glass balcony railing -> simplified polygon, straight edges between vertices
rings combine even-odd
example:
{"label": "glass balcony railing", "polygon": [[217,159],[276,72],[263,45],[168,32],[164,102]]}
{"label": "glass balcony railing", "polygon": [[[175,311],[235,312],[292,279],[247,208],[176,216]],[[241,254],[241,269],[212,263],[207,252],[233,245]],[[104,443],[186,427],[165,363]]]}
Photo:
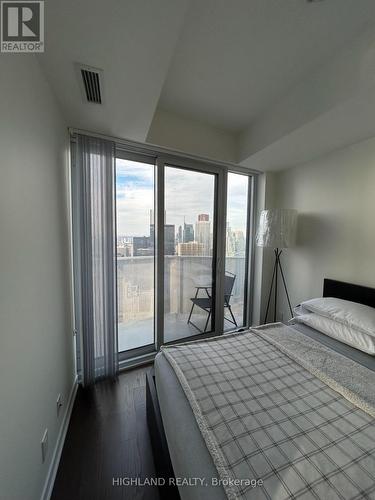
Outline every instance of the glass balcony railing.
{"label": "glass balcony railing", "polygon": [[[135,257],[117,257],[118,310],[118,320],[119,352],[154,342],[154,256],[139,256]],[[196,286],[204,286],[212,280],[211,273],[212,257],[192,256],[165,256],[165,279],[164,301],[165,313],[165,341],[192,336],[198,333],[192,325],[188,325],[187,321],[192,304],[190,299],[195,296]],[[244,299],[243,295],[246,266],[246,259],[242,257],[227,257],[225,269],[236,276],[230,302],[233,313],[239,326],[243,326]],[[208,315],[197,307],[194,311],[194,323],[203,330]],[[232,329],[233,325],[225,320],[224,326],[226,330]]]}

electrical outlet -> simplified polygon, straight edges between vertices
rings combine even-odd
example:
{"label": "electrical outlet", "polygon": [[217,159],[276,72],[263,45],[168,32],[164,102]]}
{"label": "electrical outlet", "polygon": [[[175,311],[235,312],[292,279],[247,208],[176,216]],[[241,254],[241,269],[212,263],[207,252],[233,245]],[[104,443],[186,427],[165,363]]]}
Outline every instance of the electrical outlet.
{"label": "electrical outlet", "polygon": [[47,430],[46,428],[41,441],[42,463],[44,463],[45,462],[48,450],[48,428]]}
{"label": "electrical outlet", "polygon": [[57,410],[57,416],[59,416],[60,410],[63,404],[61,394],[58,394],[56,402]]}

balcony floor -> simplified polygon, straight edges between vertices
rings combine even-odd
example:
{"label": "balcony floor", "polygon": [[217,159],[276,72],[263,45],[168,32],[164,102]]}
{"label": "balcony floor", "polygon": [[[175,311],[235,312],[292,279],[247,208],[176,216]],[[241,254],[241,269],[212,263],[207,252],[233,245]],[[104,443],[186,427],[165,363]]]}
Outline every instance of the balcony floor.
{"label": "balcony floor", "polygon": [[[153,323],[153,319],[132,320],[118,324],[118,344],[119,352],[120,352],[154,343]],[[165,317],[165,338],[166,342],[190,337],[199,334],[199,331],[190,324],[187,324],[188,314],[167,314]],[[194,314],[192,319],[196,325],[203,331],[207,316],[202,314]],[[228,330],[235,326],[225,320],[225,328]],[[235,314],[237,323],[240,325],[242,320],[240,314]]]}

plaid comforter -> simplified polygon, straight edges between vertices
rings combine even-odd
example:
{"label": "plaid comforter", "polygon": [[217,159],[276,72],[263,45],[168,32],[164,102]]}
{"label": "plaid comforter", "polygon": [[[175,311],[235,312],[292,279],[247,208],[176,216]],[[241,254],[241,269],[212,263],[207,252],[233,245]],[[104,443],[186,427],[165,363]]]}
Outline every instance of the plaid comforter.
{"label": "plaid comforter", "polygon": [[[163,352],[173,368],[186,394],[229,499],[318,499],[322,500],[375,498],[375,433],[373,416],[356,405],[330,386],[296,359],[278,346],[258,329],[165,348]],[[263,484],[254,488],[249,479],[260,479]]]}

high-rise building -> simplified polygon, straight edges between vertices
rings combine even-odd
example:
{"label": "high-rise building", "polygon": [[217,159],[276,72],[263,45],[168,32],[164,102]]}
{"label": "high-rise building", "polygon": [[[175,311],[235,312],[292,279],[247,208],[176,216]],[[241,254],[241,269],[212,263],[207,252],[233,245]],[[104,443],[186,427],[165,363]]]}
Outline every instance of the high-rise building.
{"label": "high-rise building", "polygon": [[198,221],[202,222],[204,221],[208,222],[209,220],[209,214],[199,214],[198,217]]}
{"label": "high-rise building", "polygon": [[236,255],[242,257],[246,256],[245,255],[246,247],[246,242],[245,237],[242,231],[238,230],[233,233],[235,233],[236,249]]}
{"label": "high-rise building", "polygon": [[194,229],[193,224],[190,224],[184,223],[183,238],[182,242],[186,243],[194,241]]}
{"label": "high-rise building", "polygon": [[244,257],[246,249],[246,240],[243,231],[239,230],[232,231],[228,223],[226,234],[226,257]]}
{"label": "high-rise building", "polygon": [[175,255],[175,225],[168,224],[164,224],[164,243],[165,255]]}
{"label": "high-rise building", "polygon": [[183,230],[181,225],[180,225],[177,232],[176,239],[176,241],[177,245],[178,243],[182,243],[183,241]]}
{"label": "high-rise building", "polygon": [[[164,224],[164,241],[165,255],[175,255],[176,251],[175,250],[176,246],[175,235],[175,225]],[[153,248],[155,244],[155,234],[154,225],[150,225],[150,240]]]}
{"label": "high-rise building", "polygon": [[177,254],[180,256],[202,256],[204,255],[203,250],[203,245],[194,241],[190,241],[190,242],[183,243],[179,243],[177,247]]}
{"label": "high-rise building", "polygon": [[235,235],[232,231],[228,223],[227,225],[226,238],[226,256],[228,257],[232,257],[234,256],[236,252],[236,248]]}
{"label": "high-rise building", "polygon": [[133,255],[133,243],[131,242],[127,242],[117,246],[117,257],[132,257]]}
{"label": "high-rise building", "polygon": [[141,236],[143,237],[134,236],[133,239],[133,256],[153,255],[154,251],[153,244],[153,240],[148,236]]}
{"label": "high-rise building", "polygon": [[[165,255],[175,255],[176,251],[175,232],[175,225],[169,224],[164,224],[164,241]],[[152,243],[152,246],[154,246],[155,238],[154,214],[154,212],[151,208],[150,213],[150,239]],[[166,219],[166,213],[165,211],[164,222]]]}
{"label": "high-rise building", "polygon": [[207,255],[207,256],[211,255],[211,224],[209,220],[209,215],[205,214],[198,215],[198,220],[195,225],[195,241],[203,245],[203,255]]}

